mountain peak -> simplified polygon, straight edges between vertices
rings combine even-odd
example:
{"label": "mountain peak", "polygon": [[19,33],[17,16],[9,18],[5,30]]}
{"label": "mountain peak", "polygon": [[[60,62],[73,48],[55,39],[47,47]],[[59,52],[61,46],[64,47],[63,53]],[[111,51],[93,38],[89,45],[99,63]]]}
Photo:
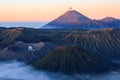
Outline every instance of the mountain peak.
{"label": "mountain peak", "polygon": [[111,17],[106,17],[101,20],[105,22],[110,22],[118,19]]}
{"label": "mountain peak", "polygon": [[77,21],[80,20],[81,21],[85,20],[89,20],[91,19],[87,17],[79,12],[75,10],[68,10],[68,11],[64,13],[64,14],[57,18],[58,19],[63,19],[63,18],[67,20],[72,20],[73,22],[73,20]]}
{"label": "mountain peak", "polygon": [[71,10],[69,10],[60,16],[49,23],[46,25],[42,27],[45,28],[67,28],[65,27],[70,28],[74,28],[72,27],[77,28],[75,27],[79,28],[78,27],[79,22],[84,21],[86,21],[91,20],[91,19],[82,14],[75,10],[69,9]]}
{"label": "mountain peak", "polygon": [[68,11],[64,13],[66,14],[72,14],[70,13],[80,14],[78,11],[74,10],[68,10]]}
{"label": "mountain peak", "polygon": [[[90,29],[95,28],[95,29],[99,28],[97,29],[102,28],[107,28],[110,26],[106,24],[105,25],[104,20],[106,21],[115,19],[113,18],[107,18],[102,20],[104,21],[94,20],[93,20],[84,15],[79,12],[75,10],[69,9],[69,10],[57,18],[50,22],[46,25],[41,28],[46,29]],[[112,27],[114,27],[113,25]]]}

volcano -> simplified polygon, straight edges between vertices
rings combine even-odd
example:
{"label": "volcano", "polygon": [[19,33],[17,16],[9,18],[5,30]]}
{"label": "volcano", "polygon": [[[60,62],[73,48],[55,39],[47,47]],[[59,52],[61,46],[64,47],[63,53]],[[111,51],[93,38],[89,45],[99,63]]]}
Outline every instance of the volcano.
{"label": "volcano", "polygon": [[115,67],[112,63],[107,60],[105,60],[96,54],[93,54],[89,52],[82,48],[78,47],[65,46],[61,46],[57,48],[52,52],[46,56],[42,59],[39,60],[34,63],[34,66],[38,69],[50,71],[55,72],[59,72],[71,74],[74,73],[99,73],[108,71],[112,69],[115,69]]}
{"label": "volcano", "polygon": [[82,14],[75,10],[70,10],[64,13],[64,14],[52,21],[46,25],[41,28],[44,29],[82,29],[97,28],[102,28],[105,27],[103,28],[107,27],[109,26],[107,26],[103,23],[102,22],[97,20],[93,20]]}
{"label": "volcano", "polygon": [[64,44],[62,45],[70,45],[79,46],[84,48],[88,50],[89,51],[94,51],[100,54],[101,56],[106,57],[112,59],[110,58],[114,58],[115,59],[120,57],[120,40],[119,42],[120,38],[120,29],[116,28],[107,28],[103,29],[97,30],[84,31],[82,32],[77,30],[65,36],[61,42]]}

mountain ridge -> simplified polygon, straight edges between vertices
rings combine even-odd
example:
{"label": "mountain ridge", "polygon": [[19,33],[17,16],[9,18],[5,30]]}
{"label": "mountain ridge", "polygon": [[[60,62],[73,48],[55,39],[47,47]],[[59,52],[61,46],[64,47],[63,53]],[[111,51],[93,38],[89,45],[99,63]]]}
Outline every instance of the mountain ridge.
{"label": "mountain ridge", "polygon": [[60,16],[56,18],[47,24],[41,27],[41,29],[63,29],[61,28],[66,29],[95,29],[108,28],[115,27],[119,27],[120,23],[120,20],[115,18],[110,17],[106,17],[106,18],[100,20],[92,19],[91,19],[86,16],[75,10],[70,10],[66,12]]}
{"label": "mountain ridge", "polygon": [[43,58],[37,61],[33,64],[37,69],[39,69],[55,72],[59,72],[71,74],[76,73],[99,73],[106,72],[113,69],[113,71],[115,67],[114,63],[112,66],[112,63],[106,60],[105,60],[101,57],[96,54],[93,54],[87,51],[83,48],[78,47],[74,46],[75,47],[71,46],[73,47],[69,46],[61,46],[59,47],[58,47],[53,51]]}

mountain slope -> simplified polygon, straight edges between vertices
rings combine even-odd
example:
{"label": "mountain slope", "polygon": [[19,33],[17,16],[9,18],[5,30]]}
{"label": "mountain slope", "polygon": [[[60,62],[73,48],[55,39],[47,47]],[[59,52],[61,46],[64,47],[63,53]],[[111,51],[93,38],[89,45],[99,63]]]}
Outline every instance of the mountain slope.
{"label": "mountain slope", "polygon": [[14,40],[23,33],[22,32],[23,28],[14,28],[16,29],[11,29],[3,31],[0,33],[0,48],[3,48],[16,41]]}
{"label": "mountain slope", "polygon": [[105,22],[104,23],[110,27],[120,28],[120,19],[118,19],[111,17],[107,17],[99,21]]}
{"label": "mountain slope", "polygon": [[87,17],[75,10],[70,10],[68,11],[59,17],[52,21],[46,25],[41,28],[46,29],[56,29],[57,27],[57,29],[61,28],[68,29],[82,29],[83,27],[83,29],[98,28],[102,28],[109,27],[107,26],[101,22],[97,20],[91,20],[91,19]]}
{"label": "mountain slope", "polygon": [[48,27],[53,28],[69,28],[76,27],[78,25],[79,21],[87,21],[91,19],[78,12],[74,10],[70,10],[64,13],[64,14],[52,21],[46,25],[41,28],[50,28]]}
{"label": "mountain slope", "polygon": [[0,33],[5,30],[7,29],[4,27],[0,27]]}
{"label": "mountain slope", "polygon": [[[0,49],[3,49],[8,47],[12,45],[14,45],[15,42],[21,41],[25,43],[34,43],[34,44],[39,42],[52,43],[48,45],[48,46],[52,44],[56,45],[54,46],[66,45],[75,46],[79,46],[84,48],[91,52],[94,52],[99,54],[110,59],[115,58],[115,59],[119,59],[120,57],[120,39],[120,29],[114,28],[110,28],[98,30],[93,30],[87,31],[71,29],[50,29],[46,30],[40,29],[22,28],[22,31],[21,28],[12,28],[14,29],[9,29],[5,30],[0,33]],[[20,47],[22,47],[21,45]],[[23,47],[24,49],[24,46]]]}
{"label": "mountain slope", "polygon": [[1,50],[0,51],[0,61],[9,60],[14,60],[23,61],[27,63],[30,63],[45,56],[46,55],[56,47],[54,44],[46,42],[32,43],[25,43],[21,41],[19,41],[15,43],[10,45],[7,47]]}
{"label": "mountain slope", "polygon": [[69,45],[79,46],[83,47],[88,50],[91,51],[92,51],[96,52],[105,57],[110,58],[119,58],[120,56],[120,40],[119,42],[120,38],[120,29],[114,28],[109,28],[105,29],[99,30],[83,31],[82,32],[80,31],[76,31],[65,36],[66,37],[62,40],[63,44],[64,46],[64,44]]}
{"label": "mountain slope", "polygon": [[34,63],[34,66],[39,69],[44,70],[46,70],[56,72],[71,73],[99,73],[109,71],[109,70],[114,68],[114,64],[113,66],[112,63],[106,60],[105,60],[99,56],[95,54],[93,54],[89,52],[82,48],[78,47],[71,47],[67,46],[63,46],[61,47],[56,48],[53,52],[52,52],[46,56],[42,59],[39,60]]}

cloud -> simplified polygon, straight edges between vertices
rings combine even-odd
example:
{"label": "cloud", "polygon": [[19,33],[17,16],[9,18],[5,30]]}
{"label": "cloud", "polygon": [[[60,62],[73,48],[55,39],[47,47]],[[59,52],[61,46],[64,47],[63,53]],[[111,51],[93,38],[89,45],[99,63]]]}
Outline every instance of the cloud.
{"label": "cloud", "polygon": [[33,68],[24,64],[24,63],[17,62],[13,61],[13,62],[0,63],[0,80],[119,80],[120,76],[120,73],[118,72],[112,72],[107,74],[97,75],[91,75],[83,74],[69,75],[59,74],[55,73],[57,74],[47,72],[39,71],[37,71]]}

